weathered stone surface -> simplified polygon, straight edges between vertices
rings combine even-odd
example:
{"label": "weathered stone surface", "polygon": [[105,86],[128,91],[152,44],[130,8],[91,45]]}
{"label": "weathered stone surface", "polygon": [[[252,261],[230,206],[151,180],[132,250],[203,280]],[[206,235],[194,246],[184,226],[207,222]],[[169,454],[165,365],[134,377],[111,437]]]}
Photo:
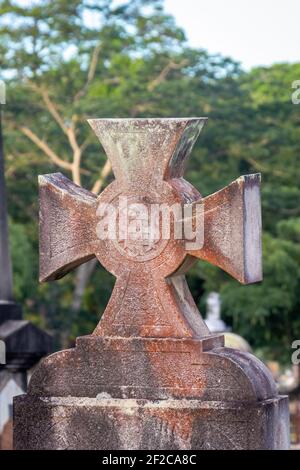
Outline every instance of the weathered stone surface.
{"label": "weathered stone surface", "polygon": [[257,403],[243,403],[179,399],[151,400],[122,399],[100,398],[48,397],[20,396],[15,399],[14,420],[20,424],[15,431],[15,444],[18,449],[100,449],[107,450],[128,449],[167,450],[190,449],[234,449],[238,450],[253,449],[287,449],[289,445],[288,413],[287,398],[275,398]]}
{"label": "weathered stone surface", "polygon": [[[40,178],[40,277],[42,281],[58,279],[87,260],[96,257],[104,267],[116,276],[116,283],[105,313],[92,335],[78,338],[75,348],[53,354],[43,361],[32,376],[27,396],[15,399],[15,448],[51,449],[62,448],[120,449],[288,448],[288,411],[286,398],[277,396],[275,384],[268,369],[254,355],[224,348],[224,336],[210,334],[191,296],[184,275],[197,258],[204,259],[220,267],[244,284],[261,281],[261,227],[259,175],[242,176],[222,190],[205,198],[183,178],[185,161],[205,121],[204,117],[191,119],[95,120],[90,121],[111,162],[116,179],[98,197],[75,185],[61,174],[45,175]],[[188,217],[196,231],[203,230],[205,243],[192,249],[189,237],[176,238],[176,218],[172,218],[170,236],[165,240],[159,227],[159,239],[116,238],[98,239],[99,203],[116,205],[119,195],[136,204],[189,205],[193,210]],[[205,217],[199,220],[196,216],[200,205]]]}
{"label": "weathered stone surface", "polygon": [[[191,119],[91,120],[91,125],[100,139],[111,161],[116,179],[98,197],[75,184],[59,173],[40,177],[40,281],[58,279],[77,266],[96,256],[102,265],[116,277],[116,283],[109,304],[94,334],[104,336],[181,337],[202,337],[209,333],[189,292],[184,275],[196,258],[204,259],[219,266],[243,283],[261,281],[261,248],[260,243],[261,221],[259,197],[260,175],[249,175],[241,177],[227,187],[206,198],[202,198],[199,192],[182,178],[185,160],[206,120],[202,118]],[[168,240],[161,239],[151,247],[146,257],[133,254],[130,250],[123,249],[120,240],[99,240],[97,233],[99,218],[97,211],[99,204],[115,203],[121,195],[131,201],[148,205],[157,203],[171,206],[177,203],[181,204],[204,205],[204,246],[198,250],[187,250],[184,239],[174,239],[174,226]]]}
{"label": "weathered stone surface", "polygon": [[211,349],[212,340],[223,346],[224,336],[206,338],[201,341],[189,339],[109,338],[96,338],[92,336],[77,338],[77,348],[51,355],[36,369],[29,386],[29,394],[40,396],[64,396],[95,397],[103,392],[114,398],[164,399],[173,398],[200,398],[204,400],[233,401],[258,401],[268,399],[276,395],[276,388],[270,372],[261,362],[252,355],[222,347]]}

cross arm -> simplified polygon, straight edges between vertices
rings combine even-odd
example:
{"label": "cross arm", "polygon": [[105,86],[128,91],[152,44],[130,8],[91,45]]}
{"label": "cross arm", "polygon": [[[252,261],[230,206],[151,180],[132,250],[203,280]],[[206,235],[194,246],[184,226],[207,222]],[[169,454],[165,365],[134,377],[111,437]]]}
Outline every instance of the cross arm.
{"label": "cross arm", "polygon": [[78,186],[60,173],[39,176],[40,210],[40,282],[58,279],[81,264],[93,258],[97,241],[95,223],[95,216],[97,196]]}
{"label": "cross arm", "polygon": [[204,205],[204,242],[201,249],[187,251],[190,255],[207,261],[221,268],[243,284],[255,283],[262,280],[261,227],[260,182],[260,174],[250,174],[239,178],[223,189],[199,201]]}

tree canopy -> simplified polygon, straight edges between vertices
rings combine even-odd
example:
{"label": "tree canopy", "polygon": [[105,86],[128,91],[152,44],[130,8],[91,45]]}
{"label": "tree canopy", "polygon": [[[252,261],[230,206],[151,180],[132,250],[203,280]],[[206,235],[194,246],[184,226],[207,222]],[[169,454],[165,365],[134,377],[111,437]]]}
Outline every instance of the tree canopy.
{"label": "tree canopy", "polygon": [[254,69],[246,73],[231,59],[189,47],[182,30],[177,27],[173,18],[165,14],[161,0],[133,0],[126,2],[79,0],[47,0],[30,2],[24,7],[16,1],[0,0],[0,77],[7,83],[7,103],[4,114],[6,169],[16,299],[23,303],[28,318],[56,333],[58,346],[72,342],[77,335],[91,332],[105,308],[115,279],[103,269],[91,264],[55,283],[38,285],[37,174],[61,171],[77,183],[98,193],[112,180],[110,165],[86,123],[87,117],[126,117],[209,116],[209,122],[202,132],[189,161],[186,177],[205,196],[221,188],[242,174],[262,172],[263,239],[264,281],[256,285],[241,286],[222,271],[201,261],[189,273],[188,281],[200,309],[204,314],[206,293],[217,289],[221,294],[224,318],[236,332],[242,334],[262,356],[285,362],[291,353],[291,343],[300,333],[299,299],[300,279],[300,169],[299,162],[300,140],[300,107],[291,103],[292,82],[300,77],[300,64],[282,64]]}

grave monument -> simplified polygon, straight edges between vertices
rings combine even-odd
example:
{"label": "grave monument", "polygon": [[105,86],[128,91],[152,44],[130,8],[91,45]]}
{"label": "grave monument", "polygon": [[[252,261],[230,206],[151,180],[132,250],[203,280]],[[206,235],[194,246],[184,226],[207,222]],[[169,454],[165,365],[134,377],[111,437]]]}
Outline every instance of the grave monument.
{"label": "grave monument", "polygon": [[[286,449],[289,445],[288,402],[286,396],[278,396],[273,378],[265,366],[253,355],[224,347],[224,335],[210,333],[195,304],[186,283],[185,272],[200,258],[220,267],[240,282],[246,284],[262,281],[261,246],[260,175],[241,176],[222,190],[203,198],[200,193],[183,178],[186,160],[205,122],[205,118],[162,119],[91,119],[89,123],[101,142],[112,165],[115,179],[98,197],[73,183],[60,173],[40,176],[40,281],[53,281],[62,277],[81,264],[95,257],[116,279],[112,295],[100,322],[92,334],[77,338],[75,348],[58,352],[44,359],[32,376],[27,395],[16,397],[14,404],[15,449]],[[171,208],[168,222],[164,226],[166,210]]]}

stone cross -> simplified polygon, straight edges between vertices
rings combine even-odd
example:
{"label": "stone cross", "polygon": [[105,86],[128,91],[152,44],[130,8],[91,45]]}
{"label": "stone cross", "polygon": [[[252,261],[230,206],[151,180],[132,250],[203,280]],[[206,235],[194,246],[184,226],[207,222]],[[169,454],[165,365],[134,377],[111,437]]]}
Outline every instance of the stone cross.
{"label": "stone cross", "polygon": [[220,267],[243,284],[261,281],[261,227],[259,175],[244,176],[212,195],[204,197],[183,178],[186,160],[206,120],[202,118],[175,119],[95,119],[88,121],[100,140],[112,165],[115,178],[99,196],[79,187],[60,174],[44,175],[40,179],[40,277],[42,281],[58,279],[81,264],[95,257],[116,277],[113,293],[102,318],[92,334],[77,338],[75,347],[50,355],[36,368],[31,379],[27,395],[14,399],[15,447],[19,449],[238,449],[268,449],[288,447],[288,404],[286,398],[278,396],[273,378],[265,366],[252,355],[225,347],[223,334],[210,334],[193,300],[185,280],[185,273],[197,259],[203,259]]}
{"label": "stone cross", "polygon": [[[103,146],[112,165],[115,179],[98,197],[76,185],[60,173],[40,176],[40,281],[58,279],[74,268],[96,256],[100,263],[117,278],[109,304],[94,334],[103,336],[182,337],[206,337],[209,332],[198,311],[189,291],[184,275],[186,271],[197,258],[206,260],[222,268],[239,281],[244,284],[260,281],[262,277],[260,236],[261,228],[259,174],[242,176],[225,188],[205,198],[183,178],[186,161],[199,134],[206,121],[205,118],[176,119],[94,119],[89,122]],[[192,207],[192,215],[195,232],[203,230],[204,243],[196,249],[184,238],[174,239],[174,227],[169,239],[146,240],[144,244],[135,238],[128,241],[119,238],[102,240],[97,235],[97,226],[99,222],[99,205],[116,204],[120,197],[126,198],[129,204],[143,204],[148,207],[154,204],[202,206],[204,212],[203,217],[196,217]]]}

